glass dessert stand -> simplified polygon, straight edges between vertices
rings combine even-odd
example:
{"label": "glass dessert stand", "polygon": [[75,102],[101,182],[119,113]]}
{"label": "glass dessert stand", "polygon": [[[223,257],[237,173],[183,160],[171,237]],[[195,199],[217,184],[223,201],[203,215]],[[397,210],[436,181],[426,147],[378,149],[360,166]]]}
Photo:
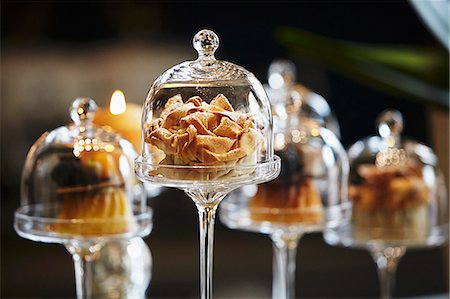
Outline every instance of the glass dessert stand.
{"label": "glass dessert stand", "polygon": [[[275,156],[273,160],[255,165],[225,166],[220,167],[214,166],[182,166],[150,164],[143,162],[141,157],[137,159],[135,165],[137,174],[140,179],[167,187],[173,187],[183,190],[194,202],[198,211],[199,217],[200,245],[200,284],[201,298],[212,298],[213,274],[213,251],[214,227],[216,212],[217,208],[224,197],[230,192],[244,185],[259,184],[272,180],[278,176],[280,171],[280,158]],[[193,172],[198,179],[172,179],[167,176],[167,172],[172,173],[173,171],[177,172],[177,177],[192,177]],[[218,177],[214,177],[218,174],[222,175]]]}
{"label": "glass dessert stand", "polygon": [[[336,137],[329,129],[313,127],[313,131],[308,125],[304,125],[298,129],[304,133],[304,143],[292,144],[292,139],[297,140],[295,136],[290,140],[285,138],[286,144],[282,149],[277,147],[276,153],[282,158],[281,175],[273,181],[266,184],[247,186],[233,192],[222,203],[219,214],[222,222],[231,229],[237,229],[269,235],[273,243],[273,275],[272,298],[295,298],[296,253],[299,241],[304,234],[323,231],[325,219],[337,219],[344,212],[341,208],[340,202],[346,198],[347,190],[346,183],[348,172],[348,164],[344,149]],[[314,136],[307,134],[312,131]]]}
{"label": "glass dessert stand", "polygon": [[357,142],[349,148],[348,153],[350,163],[349,188],[349,202],[343,203],[343,209],[347,210],[346,216],[328,223],[324,233],[325,241],[331,245],[368,249],[377,267],[380,283],[380,298],[391,298],[393,294],[396,270],[399,261],[408,248],[425,248],[442,245],[448,238],[448,200],[442,175],[438,168],[437,158],[429,147],[419,143],[401,138],[400,134],[403,128],[403,119],[399,111],[387,110],[378,117],[378,129],[380,136],[372,136]]}
{"label": "glass dessert stand", "polygon": [[100,257],[95,260],[93,267],[93,298],[107,298],[111,299],[124,298],[142,299],[146,298],[146,291],[150,283],[152,275],[152,267],[153,261],[150,249],[141,237],[135,237],[128,239],[120,239],[109,241],[102,248],[99,253]]}
{"label": "glass dessert stand", "polygon": [[417,231],[405,229],[400,231],[396,229],[391,230],[384,228],[370,227],[363,229],[371,232],[372,236],[377,235],[379,237],[370,237],[364,238],[358,237],[354,237],[357,233],[350,222],[344,222],[338,226],[326,229],[324,233],[324,237],[327,243],[331,245],[362,249],[368,250],[372,257],[376,265],[379,279],[380,289],[380,298],[393,298],[395,284],[395,280],[398,263],[405,254],[408,249],[424,249],[439,246],[445,243],[448,238],[448,225],[443,225],[432,228],[429,234],[423,241],[414,240],[414,238],[409,239],[406,237],[395,239],[387,239],[382,235],[386,234],[391,235],[400,234],[406,236],[414,236]]}
{"label": "glass dessert stand", "polygon": [[[222,222],[229,228],[252,232],[261,233],[269,235],[273,243],[273,275],[272,298],[295,298],[295,286],[296,254],[299,241],[304,234],[322,231],[322,218],[317,223],[317,215],[321,215],[321,210],[316,208],[305,208],[301,210],[294,208],[250,208],[252,195],[239,193],[254,193],[254,190],[247,190],[244,186],[241,190],[233,192],[221,205],[219,215]],[[253,185],[247,189],[253,189]]]}
{"label": "glass dessert stand", "polygon": [[224,201],[220,209],[220,218],[229,228],[268,234],[273,242],[273,285],[272,290],[273,298],[295,298],[296,251],[300,238],[306,233],[322,231],[325,217],[347,196],[346,184],[348,173],[348,163],[345,151],[335,134],[326,125],[339,130],[328,104],[323,98],[315,97],[311,92],[295,82],[295,68],[291,62],[277,60],[272,63],[269,69],[269,85],[265,87],[271,101],[274,123],[274,146],[275,154],[281,157],[281,175],[273,181],[259,185],[247,186],[233,192]]}
{"label": "glass dessert stand", "polygon": [[59,233],[52,230],[53,226],[77,228],[84,231],[93,227],[109,227],[117,225],[117,221],[109,221],[95,220],[89,221],[77,219],[59,219],[57,214],[62,208],[56,206],[50,209],[39,205],[33,206],[24,206],[16,210],[14,228],[21,237],[38,242],[63,244],[73,257],[75,268],[77,298],[92,298],[92,267],[94,262],[101,257],[100,252],[105,244],[109,242],[128,239],[138,236],[143,237],[151,233],[152,225],[152,210],[148,206],[145,211],[139,208],[133,217],[135,222],[133,229],[123,233],[106,235],[102,234],[86,236],[70,233]]}
{"label": "glass dessert stand", "polygon": [[104,245],[119,240],[128,240],[134,237],[148,235],[152,228],[152,209],[147,206],[142,186],[136,179],[133,172],[133,162],[137,155],[131,144],[114,133],[91,124],[96,108],[95,102],[88,98],[79,98],[74,101],[70,111],[73,123],[43,134],[32,146],[27,156],[22,174],[21,191],[21,204],[15,213],[14,228],[20,236],[33,241],[63,244],[74,258],[77,298],[92,298],[94,287],[93,272],[95,263],[104,253],[102,249]]}
{"label": "glass dessert stand", "polygon": [[183,62],[167,70],[154,81],[145,100],[142,121],[142,156],[135,161],[135,172],[142,181],[183,190],[194,202],[198,210],[200,231],[200,295],[202,299],[212,297],[213,238],[215,213],[220,202],[229,192],[241,186],[266,182],[275,178],[280,173],[280,159],[274,155],[273,146],[272,116],[269,101],[262,85],[252,73],[242,67],[226,61],[216,60],[215,53],[219,45],[219,37],[211,30],[201,30],[194,37],[192,43],[198,54],[197,60]]}

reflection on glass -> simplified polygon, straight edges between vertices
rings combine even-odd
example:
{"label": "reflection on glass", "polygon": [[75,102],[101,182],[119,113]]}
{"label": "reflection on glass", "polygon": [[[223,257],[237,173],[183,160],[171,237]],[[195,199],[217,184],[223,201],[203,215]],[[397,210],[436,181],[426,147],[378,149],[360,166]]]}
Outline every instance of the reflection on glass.
{"label": "reflection on glass", "polygon": [[[336,117],[329,104],[324,97],[312,91],[308,88],[296,81],[296,77],[297,69],[293,62],[283,59],[276,59],[270,65],[268,71],[268,84],[265,84],[264,87],[270,99],[274,116],[274,122],[282,126],[284,122],[288,117],[288,113],[295,112],[303,106],[303,111],[313,117],[325,127],[332,131],[339,139],[340,135],[340,128]],[[291,124],[294,129],[296,124]],[[290,121],[296,122],[295,118]]]}
{"label": "reflection on glass", "polygon": [[92,284],[93,288],[92,295],[93,298],[106,298],[110,299],[123,298],[131,298],[142,299],[146,298],[145,293],[151,279],[152,263],[152,256],[149,248],[139,236],[135,238],[120,240],[113,240],[104,245],[97,254],[97,256],[93,263]]}

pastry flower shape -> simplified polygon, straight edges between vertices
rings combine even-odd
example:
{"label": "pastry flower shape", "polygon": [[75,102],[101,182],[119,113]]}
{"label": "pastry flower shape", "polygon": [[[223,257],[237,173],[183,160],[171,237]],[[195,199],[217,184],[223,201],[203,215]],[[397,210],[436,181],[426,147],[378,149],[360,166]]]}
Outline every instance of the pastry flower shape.
{"label": "pastry flower shape", "polygon": [[258,134],[254,127],[254,122],[249,114],[235,111],[226,97],[222,94],[217,95],[209,104],[205,102],[199,96],[193,96],[184,103],[182,97],[178,94],[168,100],[159,118],[154,119],[146,131],[145,142],[149,144],[150,150],[155,157],[154,162],[162,164],[190,166],[232,166],[236,164],[254,164],[256,160],[256,149],[258,141]]}

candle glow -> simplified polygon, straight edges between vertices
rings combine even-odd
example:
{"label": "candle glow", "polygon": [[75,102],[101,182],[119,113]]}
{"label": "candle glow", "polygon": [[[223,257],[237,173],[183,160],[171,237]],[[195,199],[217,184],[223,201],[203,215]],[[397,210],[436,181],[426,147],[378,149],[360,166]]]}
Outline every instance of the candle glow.
{"label": "candle glow", "polygon": [[141,120],[142,108],[141,106],[131,102],[127,104],[125,98],[123,91],[116,89],[111,97],[109,109],[105,108],[99,108],[95,114],[94,123],[101,126],[107,126],[119,133],[123,137],[132,143],[136,150],[139,152],[141,145],[140,141],[141,135]]}
{"label": "candle glow", "polygon": [[126,110],[126,103],[124,93],[120,90],[115,90],[113,94],[112,95],[110,103],[110,110],[111,114],[116,115],[123,114]]}

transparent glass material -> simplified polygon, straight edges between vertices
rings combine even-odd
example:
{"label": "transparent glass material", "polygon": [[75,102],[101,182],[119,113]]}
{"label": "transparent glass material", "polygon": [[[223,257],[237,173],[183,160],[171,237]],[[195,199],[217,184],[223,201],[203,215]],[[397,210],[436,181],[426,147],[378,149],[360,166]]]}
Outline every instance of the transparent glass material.
{"label": "transparent glass material", "polygon": [[143,139],[142,148],[142,156],[136,160],[135,169],[141,180],[184,190],[193,200],[198,208],[200,227],[200,250],[201,298],[210,298],[212,294],[212,251],[214,220],[217,206],[226,194],[232,190],[244,185],[261,183],[275,178],[280,170],[279,158],[274,156],[271,108],[266,94],[261,84],[252,73],[232,63],[215,59],[214,54],[219,45],[219,40],[216,34],[209,30],[203,30],[194,35],[193,46],[198,51],[198,59],[184,62],[171,68],[162,74],[153,84],[145,101],[142,122]]}
{"label": "transparent glass material", "polygon": [[88,98],[78,98],[73,103],[69,113],[74,123],[43,134],[32,146],[27,156],[22,174],[20,207],[16,210],[14,226],[20,236],[35,241],[64,244],[73,255],[76,267],[77,291],[78,298],[88,298],[92,296],[91,273],[86,267],[95,260],[95,255],[105,243],[114,240],[148,235],[152,227],[152,211],[146,204],[146,197],[142,185],[136,178],[133,171],[134,161],[137,154],[131,143],[112,132],[92,124],[96,108],[95,102]]}
{"label": "transparent glass material", "polygon": [[340,139],[340,129],[339,124],[334,112],[325,98],[296,81],[297,70],[295,64],[291,61],[283,59],[276,59],[270,65],[268,71],[268,83],[264,85],[266,91],[272,104],[272,109],[274,122],[283,123],[287,117],[287,114],[298,110],[302,106],[302,112],[312,118],[316,119],[324,127],[330,130]]}
{"label": "transparent glass material", "polygon": [[[224,224],[233,229],[237,229],[268,234],[272,239],[274,248],[273,283],[273,298],[295,298],[295,274],[297,245],[303,234],[322,230],[326,219],[332,220],[341,218],[343,202],[347,200],[347,189],[348,163],[345,151],[335,134],[328,129],[322,126],[323,122],[317,114],[311,114],[312,108],[305,102],[294,109],[289,103],[289,98],[280,98],[272,104],[277,106],[279,117],[274,117],[274,128],[275,140],[274,144],[275,154],[281,158],[281,174],[273,181],[264,184],[243,187],[231,193],[228,198],[224,200],[220,209],[220,219]],[[281,99],[285,99],[284,105]]]}
{"label": "transparent glass material", "polygon": [[448,239],[448,199],[436,156],[430,148],[420,143],[402,137],[403,118],[400,112],[393,110],[386,110],[378,116],[377,124],[379,136],[371,136],[356,142],[347,150],[350,164],[349,187],[349,195],[350,201],[348,207],[351,217],[330,223],[325,232],[325,239],[329,244],[353,247],[368,248],[372,254],[380,272],[381,296],[385,298],[392,296],[393,281],[397,262],[405,252],[406,248],[417,247],[438,246]]}
{"label": "transparent glass material", "polygon": [[92,298],[99,298],[112,299],[119,298],[129,298],[144,299],[146,290],[151,280],[152,270],[152,257],[150,249],[144,241],[139,236],[134,238],[119,240],[119,239],[108,242],[98,253],[98,255],[93,263],[93,290]]}

